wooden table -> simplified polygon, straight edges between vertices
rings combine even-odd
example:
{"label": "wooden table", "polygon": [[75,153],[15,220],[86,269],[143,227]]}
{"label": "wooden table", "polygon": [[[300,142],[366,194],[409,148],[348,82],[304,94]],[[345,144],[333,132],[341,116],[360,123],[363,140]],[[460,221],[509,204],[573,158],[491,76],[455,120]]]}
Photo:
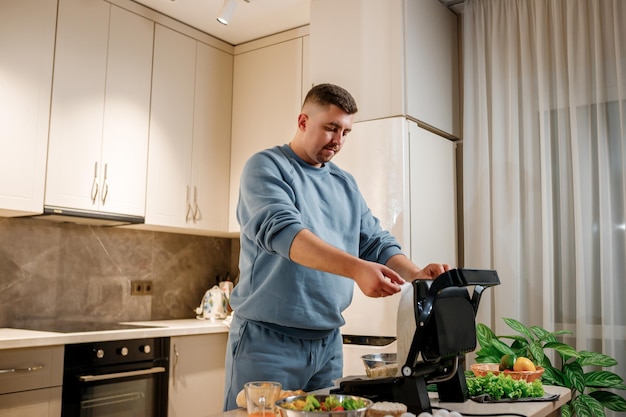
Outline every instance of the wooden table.
{"label": "wooden table", "polygon": [[[431,405],[434,413],[437,408],[442,408],[452,411],[456,411],[464,415],[483,415],[492,414],[516,416],[523,415],[529,417],[559,417],[561,407],[571,399],[571,393],[569,389],[562,387],[544,385],[544,388],[547,394],[560,394],[559,400],[552,402],[525,402],[503,403],[480,403],[470,400],[463,403],[439,402],[437,393],[430,392]],[[240,408],[238,409],[216,414],[211,417],[247,417],[246,409]],[[328,389],[326,392],[317,391],[314,393],[327,394]]]}

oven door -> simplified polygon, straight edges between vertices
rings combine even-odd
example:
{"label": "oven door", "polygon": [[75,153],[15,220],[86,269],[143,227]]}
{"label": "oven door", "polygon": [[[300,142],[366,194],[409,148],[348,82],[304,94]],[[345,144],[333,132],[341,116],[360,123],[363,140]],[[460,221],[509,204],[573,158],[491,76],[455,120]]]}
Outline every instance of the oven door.
{"label": "oven door", "polygon": [[167,372],[165,366],[153,366],[145,369],[124,371],[100,374],[75,374],[66,376],[63,389],[62,417],[165,417],[167,409]]}

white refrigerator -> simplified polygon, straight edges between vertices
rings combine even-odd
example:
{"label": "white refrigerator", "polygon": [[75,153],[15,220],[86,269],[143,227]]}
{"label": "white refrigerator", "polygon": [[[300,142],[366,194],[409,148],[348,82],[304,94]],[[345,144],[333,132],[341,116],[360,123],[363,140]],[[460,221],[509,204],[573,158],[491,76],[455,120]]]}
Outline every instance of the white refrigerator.
{"label": "white refrigerator", "polygon": [[[456,143],[422,128],[415,122],[401,116],[355,123],[342,150],[332,161],[354,176],[370,208],[379,219],[383,228],[388,229],[399,241],[405,253],[420,267],[433,262],[457,265],[457,242]],[[365,369],[361,359],[363,354],[396,352],[395,340],[398,308],[400,294],[384,298],[370,298],[363,295],[356,284],[351,306],[343,313],[346,323],[341,329],[344,339],[344,376],[365,374]]]}

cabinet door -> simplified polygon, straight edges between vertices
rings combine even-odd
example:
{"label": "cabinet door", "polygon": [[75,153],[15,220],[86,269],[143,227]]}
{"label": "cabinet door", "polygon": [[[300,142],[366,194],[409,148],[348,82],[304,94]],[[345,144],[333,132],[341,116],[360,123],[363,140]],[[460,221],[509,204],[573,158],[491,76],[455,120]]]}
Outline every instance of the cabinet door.
{"label": "cabinet door", "polygon": [[[311,41],[311,78],[314,83],[331,82],[342,86],[353,94],[359,106],[359,111],[355,116],[356,121],[370,120],[401,115],[411,117],[446,133],[459,137],[461,125],[459,97],[459,84],[457,28],[457,16],[437,0],[372,0],[367,2],[359,0],[316,0],[311,3],[310,35]],[[337,39],[352,47],[336,48]]]}
{"label": "cabinet door", "polygon": [[299,38],[264,47],[235,56],[233,84],[233,111],[231,156],[230,211],[229,230],[234,233],[240,229],[236,219],[236,210],[241,172],[245,163],[253,153],[269,147],[288,143],[294,135],[297,125],[297,119],[302,102],[302,38]]}
{"label": "cabinet door", "polygon": [[59,385],[59,387],[40,389],[9,394],[0,395],[0,417],[61,417],[61,407],[62,389]]}
{"label": "cabinet door", "polygon": [[420,266],[433,262],[447,263],[453,266],[458,264],[457,255],[456,178],[456,146],[454,142],[419,127],[411,121],[409,129],[410,179],[411,223],[411,259]]}
{"label": "cabinet door", "polygon": [[102,137],[101,177],[99,198],[101,210],[140,216],[145,215],[145,203],[147,168],[153,37],[154,24],[149,20],[115,6],[111,6],[110,23],[103,130]]}
{"label": "cabinet door", "polygon": [[205,417],[220,413],[222,409],[225,383],[225,356],[228,333],[214,333],[216,334],[171,337],[169,394],[168,411],[168,417]]}
{"label": "cabinet door", "polygon": [[79,0],[60,0],[59,4],[52,101],[45,203],[49,205],[93,210],[98,208],[97,199],[92,199],[92,191],[98,186],[102,135],[107,58],[108,36],[110,5],[103,1]]}
{"label": "cabinet door", "polygon": [[57,38],[46,195],[45,201],[48,205],[144,216],[152,54],[153,24],[148,20],[103,1],[61,0],[59,11],[59,28]]}
{"label": "cabinet door", "polygon": [[193,191],[190,183],[192,151],[194,90],[196,47],[196,40],[156,24],[154,50],[148,169],[148,180],[146,202],[146,224],[163,226],[186,227],[186,220],[191,214]]}
{"label": "cabinet door", "polygon": [[[338,166],[352,174],[356,180],[360,190],[373,213],[380,221],[382,228],[389,230],[397,238],[405,253],[410,253],[409,229],[411,220],[408,194],[409,188],[408,128],[406,119],[399,117],[355,123],[341,151],[333,160]],[[362,335],[395,336],[397,316],[400,294],[385,298],[383,303],[378,299],[365,296],[355,283],[353,302],[343,313],[346,323],[341,329],[343,334]],[[376,311],[375,316],[370,313]],[[368,320],[362,319],[369,316]]]}
{"label": "cabinet door", "polygon": [[41,213],[43,208],[50,97],[52,84],[52,74],[54,39],[56,20],[56,1],[44,0],[3,0],[0,4],[0,52],[2,71],[0,81],[0,215],[7,216]]}
{"label": "cabinet door", "polygon": [[405,82],[406,96],[406,114],[426,123],[449,134],[459,137],[461,133],[459,65],[457,33],[457,16],[437,0],[426,1],[406,1],[406,21],[411,23],[405,26],[406,68],[411,69],[406,72]]}
{"label": "cabinet door", "polygon": [[194,198],[194,215],[191,227],[204,230],[226,232],[228,227],[228,201],[230,165],[230,146],[232,95],[232,76],[233,60],[232,56],[198,41],[197,48],[193,136],[192,169],[192,179]]}

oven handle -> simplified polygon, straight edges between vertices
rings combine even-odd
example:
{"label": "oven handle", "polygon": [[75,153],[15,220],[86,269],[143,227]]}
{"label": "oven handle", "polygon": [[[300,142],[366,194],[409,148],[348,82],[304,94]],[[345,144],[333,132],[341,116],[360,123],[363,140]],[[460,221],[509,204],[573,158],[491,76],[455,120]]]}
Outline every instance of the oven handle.
{"label": "oven handle", "polygon": [[97,375],[83,375],[78,377],[80,381],[85,382],[89,382],[106,380],[120,378],[153,374],[161,373],[165,372],[165,367],[153,367],[148,369],[107,374]]}

